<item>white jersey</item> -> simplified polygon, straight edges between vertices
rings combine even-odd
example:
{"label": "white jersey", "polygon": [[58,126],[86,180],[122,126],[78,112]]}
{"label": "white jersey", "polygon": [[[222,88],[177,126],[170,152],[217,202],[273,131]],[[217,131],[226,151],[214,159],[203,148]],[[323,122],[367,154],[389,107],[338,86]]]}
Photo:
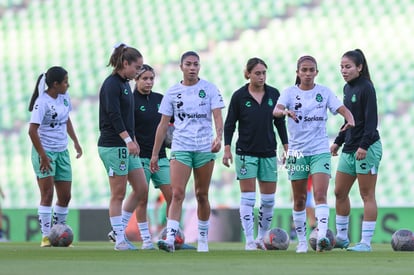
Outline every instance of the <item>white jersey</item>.
{"label": "white jersey", "polygon": [[212,120],[212,110],[219,108],[225,108],[224,103],[218,88],[213,84],[205,80],[200,79],[197,84],[190,86],[186,86],[178,83],[167,90],[161,102],[159,113],[169,116],[174,116],[174,124],[175,128],[173,138],[171,151],[211,152],[211,148],[213,139]]}
{"label": "white jersey", "polygon": [[39,124],[38,132],[42,146],[46,151],[61,152],[67,149],[68,140],[67,133],[67,122],[69,117],[69,113],[72,109],[69,95],[67,93],[63,94],[59,94],[57,98],[55,99],[51,97],[44,91],[36,100],[31,115],[30,123]]}
{"label": "white jersey", "polygon": [[283,105],[289,110],[294,111],[298,120],[296,123],[292,118],[287,118],[288,123],[289,141],[289,155],[300,156],[309,156],[324,153],[329,153],[329,141],[326,129],[326,123],[328,118],[327,113],[328,108],[332,114],[337,114],[337,111],[343,104],[330,89],[324,86],[316,84],[314,88],[310,90],[302,90],[297,86],[292,86],[282,91],[277,103]]}

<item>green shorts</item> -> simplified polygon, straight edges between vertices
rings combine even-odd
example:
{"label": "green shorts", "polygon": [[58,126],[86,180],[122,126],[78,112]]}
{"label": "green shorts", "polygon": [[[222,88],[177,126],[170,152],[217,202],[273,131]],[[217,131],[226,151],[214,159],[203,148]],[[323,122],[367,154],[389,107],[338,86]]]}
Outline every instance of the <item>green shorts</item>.
{"label": "green shorts", "polygon": [[127,147],[98,147],[98,152],[101,159],[107,172],[108,176],[121,175],[127,175],[129,171],[136,169],[142,168],[142,164],[140,158],[136,156],[129,155]]}
{"label": "green shorts", "polygon": [[277,180],[277,157],[271,157],[265,158],[249,156],[241,155],[236,155],[235,162],[236,172],[238,181],[241,179],[256,178],[261,181],[276,182]]}
{"label": "green shorts", "polygon": [[337,170],[343,173],[348,174],[354,176],[357,174],[378,174],[379,165],[382,157],[382,145],[379,139],[378,141],[373,144],[369,147],[367,151],[366,158],[362,160],[356,160],[356,153],[341,153],[339,160],[338,166]]}
{"label": "green shorts", "polygon": [[33,168],[35,173],[38,178],[43,178],[53,176],[55,181],[72,181],[72,172],[70,159],[68,150],[60,152],[54,152],[46,151],[47,156],[52,160],[50,164],[53,170],[43,174],[40,170],[40,158],[36,149],[32,146],[31,159]]}
{"label": "green shorts", "polygon": [[198,168],[203,166],[207,163],[216,159],[216,155],[215,153],[207,152],[200,152],[178,151],[172,151],[170,157],[171,160],[176,160],[192,168]]}
{"label": "green shorts", "polygon": [[303,156],[299,157],[291,156],[288,157],[286,166],[288,173],[289,180],[296,180],[307,179],[311,175],[317,173],[324,173],[330,175],[331,173],[331,155],[328,153],[324,153],[311,156]]}
{"label": "green shorts", "polygon": [[159,167],[159,171],[155,173],[151,173],[150,168],[150,159],[148,158],[141,158],[141,162],[144,169],[145,174],[147,182],[149,183],[151,179],[155,188],[159,188],[161,185],[165,185],[170,184],[170,166],[169,161],[167,158],[163,158],[159,159],[158,163]]}

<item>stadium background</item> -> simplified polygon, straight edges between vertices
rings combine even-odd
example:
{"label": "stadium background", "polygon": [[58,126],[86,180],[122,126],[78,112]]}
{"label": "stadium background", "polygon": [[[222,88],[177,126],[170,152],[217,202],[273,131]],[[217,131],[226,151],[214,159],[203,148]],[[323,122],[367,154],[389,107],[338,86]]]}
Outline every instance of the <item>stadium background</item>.
{"label": "stadium background", "polygon": [[[339,69],[340,56],[347,50],[361,48],[366,55],[377,94],[380,118],[379,125],[384,151],[377,188],[378,205],[396,215],[414,208],[414,189],[410,187],[414,177],[414,147],[412,142],[414,118],[414,63],[411,52],[414,6],[413,0],[235,0],[45,0],[0,0],[0,171],[1,185],[7,197],[1,202],[6,214],[19,215],[28,209],[31,214],[37,207],[39,196],[30,161],[31,144],[27,133],[30,114],[27,107],[38,75],[53,65],[61,65],[69,71],[70,93],[74,107],[71,117],[84,151],[82,159],[75,160],[72,142],[70,146],[73,166],[73,192],[71,207],[78,210],[95,209],[102,210],[107,208],[109,195],[107,178],[97,152],[98,124],[98,94],[101,83],[111,70],[107,65],[114,44],[122,41],[139,49],[144,56],[144,61],[156,69],[155,91],[162,92],[182,78],[178,65],[179,59],[183,51],[194,50],[201,54],[201,77],[214,82],[220,89],[227,105],[233,91],[245,83],[243,71],[247,59],[254,56],[264,59],[269,66],[267,83],[281,90],[294,83],[297,58],[304,54],[311,54],[318,60],[319,73],[316,82],[329,86],[341,99],[343,81]],[[232,169],[225,168],[218,157],[211,188],[211,204],[214,209],[237,209],[239,202],[239,189]],[[280,171],[276,207],[290,209],[291,205],[290,185],[284,171]],[[333,139],[342,121],[339,117],[330,116],[328,123],[329,136]],[[195,200],[190,182],[185,203],[185,209],[194,208]],[[362,207],[357,187],[351,191],[352,206]],[[157,192],[150,188],[150,208],[154,208]],[[333,183],[329,191],[328,203],[334,208]],[[404,219],[399,225],[413,228],[413,222]],[[337,158],[333,158],[333,166],[336,167]]]}

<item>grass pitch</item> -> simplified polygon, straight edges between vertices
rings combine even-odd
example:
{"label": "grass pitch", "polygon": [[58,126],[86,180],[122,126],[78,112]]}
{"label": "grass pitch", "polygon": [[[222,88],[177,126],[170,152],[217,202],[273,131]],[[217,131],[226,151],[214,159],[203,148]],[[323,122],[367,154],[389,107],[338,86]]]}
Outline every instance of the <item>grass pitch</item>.
{"label": "grass pitch", "polygon": [[0,243],[0,274],[97,274],[101,275],[146,274],[215,274],[235,275],[250,274],[346,274],[382,275],[397,274],[414,274],[414,252],[394,252],[389,244],[374,244],[372,253],[359,253],[336,249],[328,252],[318,253],[311,250],[305,254],[295,254],[296,244],[292,243],[287,251],[243,251],[244,243],[210,243],[210,253],[198,253],[193,250],[179,250],[174,253],[169,253],[157,250],[149,251],[114,251],[112,242],[75,242],[73,248],[40,248],[38,243]]}

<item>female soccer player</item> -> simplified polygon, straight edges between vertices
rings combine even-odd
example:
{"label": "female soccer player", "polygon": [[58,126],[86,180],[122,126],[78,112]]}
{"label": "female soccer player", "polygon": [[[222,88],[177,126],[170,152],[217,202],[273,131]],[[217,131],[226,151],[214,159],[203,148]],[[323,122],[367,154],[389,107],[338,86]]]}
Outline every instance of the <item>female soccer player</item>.
{"label": "female soccer player", "polygon": [[[274,209],[277,177],[276,138],[274,130],[275,125],[285,151],[288,151],[288,140],[284,117],[275,118],[272,113],[280,94],[278,90],[266,84],[267,64],[259,58],[250,58],[247,63],[244,76],[249,82],[234,92],[229,107],[224,129],[225,146],[223,160],[223,164],[228,167],[233,161],[231,150],[231,142],[237,123],[238,127],[238,138],[235,150],[236,156],[235,161],[237,177],[239,181],[241,194],[240,207],[240,218],[246,239],[245,250],[266,249],[263,240],[266,231],[270,229]],[[256,197],[256,178],[258,182],[260,191],[260,204],[258,222],[258,235],[255,242],[253,235],[254,227],[254,217],[253,213]]]}
{"label": "female soccer player", "polygon": [[82,157],[82,149],[79,143],[69,115],[72,107],[69,95],[67,92],[69,85],[67,71],[61,67],[56,66],[48,69],[47,73],[39,75],[29,106],[29,111],[32,112],[29,127],[29,135],[33,145],[31,156],[33,168],[36,176],[41,198],[38,208],[38,214],[42,234],[41,247],[49,247],[51,246],[48,236],[50,232],[52,221],[52,205],[54,190],[56,190],[57,200],[53,210],[53,224],[65,224],[68,212],[68,207],[71,197],[71,192],[72,174],[70,156],[67,148],[68,142],[68,135],[72,139],[77,154],[76,158]]}
{"label": "female soccer player", "polygon": [[[112,74],[106,78],[102,85],[99,97],[99,120],[100,136],[98,142],[98,151],[107,173],[109,180],[111,196],[109,206],[110,223],[115,234],[116,241],[114,250],[136,250],[135,246],[125,237],[125,228],[138,203],[147,204],[148,198],[148,187],[142,165],[139,156],[139,146],[135,139],[134,124],[134,100],[129,81],[135,78],[143,63],[143,58],[140,52],[136,49],[123,44],[119,44],[115,48],[111,56],[108,64],[114,68]],[[128,179],[132,188],[132,191],[124,202],[126,191],[126,187]]]}
{"label": "female soccer player", "polygon": [[329,148],[329,142],[326,129],[327,110],[334,114],[340,113],[348,122],[341,128],[342,131],[354,126],[354,121],[351,113],[334,94],[329,88],[315,83],[314,80],[318,73],[316,60],[311,56],[301,56],[297,62],[296,79],[295,85],[284,90],[281,95],[274,111],[276,117],[288,116],[289,146],[287,166],[293,193],[293,218],[298,239],[297,253],[306,253],[308,248],[306,237],[306,204],[308,175],[312,176],[315,204],[315,214],[317,221],[318,234],[317,243],[317,251],[322,251],[331,246],[326,234],[328,227],[329,209],[327,202],[327,191],[329,186],[331,158]]}
{"label": "female soccer player", "polygon": [[[172,191],[173,195],[168,214],[167,229],[167,239],[158,241],[159,248],[169,252],[173,252],[175,235],[179,227],[186,186],[192,171],[194,175],[195,194],[197,199],[198,227],[198,252],[208,252],[208,235],[210,211],[210,205],[208,196],[210,183],[215,161],[215,154],[220,150],[223,132],[223,123],[221,109],[225,107],[219,91],[215,85],[199,77],[200,61],[199,55],[195,52],[191,51],[182,54],[180,66],[184,79],[167,90],[161,103],[159,111],[162,115],[160,123],[157,128],[156,137],[151,159],[151,172],[159,171],[159,152],[165,137],[172,116],[174,116],[174,123],[175,129],[172,143],[170,167]],[[213,139],[212,119],[215,125],[215,135]]]}
{"label": "female soccer player", "polygon": [[[375,195],[375,190],[379,166],[382,155],[382,147],[378,130],[378,118],[377,103],[375,89],[371,80],[367,62],[362,51],[357,49],[345,53],[342,57],[341,62],[341,72],[346,83],[344,87],[344,104],[352,113],[355,119],[355,127],[344,132],[340,132],[331,148],[332,155],[337,156],[339,147],[344,144],[338,165],[335,183],[336,207],[336,224],[337,230],[336,243],[336,247],[341,248],[345,248],[349,251],[371,252],[371,240],[375,230],[377,215],[377,207]],[[360,194],[364,204],[364,210],[361,241],[353,247],[349,247],[348,231],[350,208],[349,193],[356,179],[358,181]]]}
{"label": "female soccer player", "polygon": [[[144,64],[139,71],[135,79],[136,86],[134,91],[135,113],[135,133],[137,141],[140,146],[140,156],[143,166],[147,182],[152,181],[155,188],[160,189],[167,204],[167,213],[171,202],[172,192],[170,182],[170,167],[165,148],[165,143],[160,147],[158,164],[160,169],[155,173],[151,173],[150,168],[150,161],[154,144],[156,130],[162,116],[158,111],[163,95],[152,91],[154,83],[155,74],[154,70],[150,65]],[[150,238],[150,234],[142,234],[148,231],[148,223],[146,220],[146,209],[147,205],[142,205],[141,202],[136,209],[136,213],[138,224],[143,242],[142,249],[152,249],[153,245]]]}

